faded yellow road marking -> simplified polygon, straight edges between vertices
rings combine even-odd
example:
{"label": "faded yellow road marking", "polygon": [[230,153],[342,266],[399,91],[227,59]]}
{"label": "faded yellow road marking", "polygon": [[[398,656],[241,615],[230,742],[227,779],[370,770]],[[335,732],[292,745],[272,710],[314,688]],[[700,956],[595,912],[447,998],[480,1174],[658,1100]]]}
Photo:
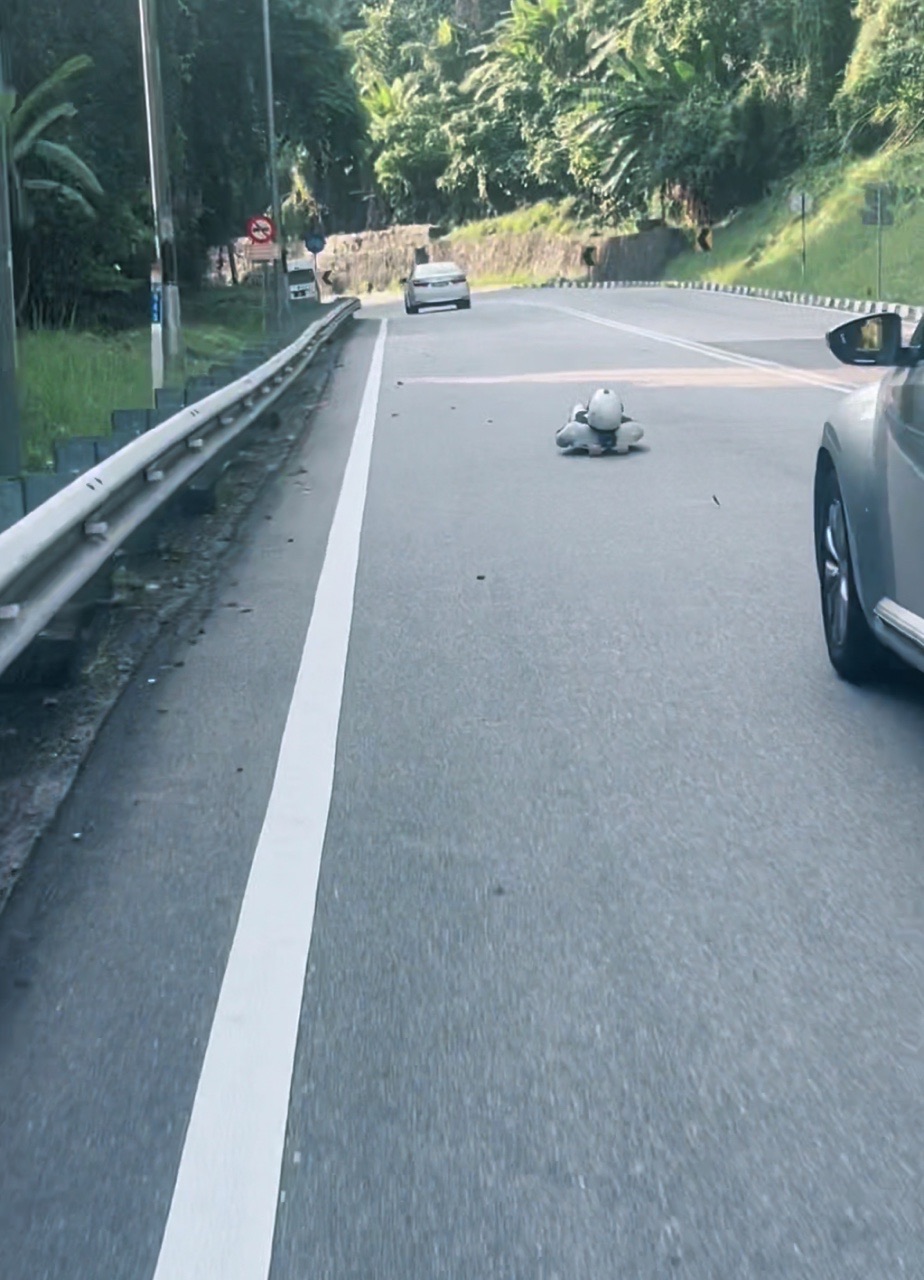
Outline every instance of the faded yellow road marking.
{"label": "faded yellow road marking", "polygon": [[[804,387],[808,376],[815,373],[821,378],[825,377],[825,370],[797,370],[790,376],[787,370],[775,368],[735,366],[721,367],[664,367],[546,371],[499,375],[457,375],[405,377],[401,381],[406,385],[453,385],[466,386],[586,384],[596,382],[643,387],[712,388],[716,387],[766,389],[783,385]],[[857,368],[845,369],[837,374],[858,385],[878,380],[882,372]]]}

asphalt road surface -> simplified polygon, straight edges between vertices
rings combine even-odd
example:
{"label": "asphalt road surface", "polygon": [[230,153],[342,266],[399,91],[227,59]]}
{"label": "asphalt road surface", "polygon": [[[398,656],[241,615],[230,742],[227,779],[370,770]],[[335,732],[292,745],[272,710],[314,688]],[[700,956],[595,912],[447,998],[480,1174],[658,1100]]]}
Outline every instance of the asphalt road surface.
{"label": "asphalt road surface", "polygon": [[[692,291],[522,291],[476,296],[472,310],[407,316],[396,306],[364,314],[299,458],[257,504],[208,620],[171,632],[111,717],[77,786],[0,921],[0,1274],[3,1280],[745,1280],[752,1277],[881,1280],[924,1276],[920,937],[924,908],[924,696],[913,678],[859,691],[836,680],[824,653],[812,551],[811,478],[823,418],[854,379],[822,347],[830,313]],[[646,446],[626,457],[558,457],[553,439],[571,404],[603,380],[620,384]]]}

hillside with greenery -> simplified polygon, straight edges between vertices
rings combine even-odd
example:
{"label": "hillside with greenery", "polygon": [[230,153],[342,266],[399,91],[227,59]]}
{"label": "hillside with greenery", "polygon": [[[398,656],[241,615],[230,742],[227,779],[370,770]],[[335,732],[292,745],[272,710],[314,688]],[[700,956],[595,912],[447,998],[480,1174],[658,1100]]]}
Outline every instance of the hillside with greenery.
{"label": "hillside with greenery", "polygon": [[[674,279],[698,279],[831,296],[921,304],[924,298],[924,145],[919,143],[900,148],[887,148],[867,156],[840,158],[796,173],[767,199],[748,207],[715,232],[713,253],[703,254],[692,250],[671,261],[664,274]],[[867,184],[884,184],[893,188],[896,197],[890,207],[893,223],[883,228],[880,264],[877,228],[864,223]],[[806,224],[804,271],[801,220],[789,207],[789,197],[801,189],[809,194],[813,203]]]}
{"label": "hillside with greenery", "polygon": [[360,8],[347,39],[355,55],[355,75],[368,116],[375,175],[390,217],[400,221],[460,221],[503,213],[538,200],[571,201],[576,211],[615,223],[649,216],[715,222],[758,200],[776,183],[798,169],[913,141],[924,127],[924,6],[914,0],[515,0],[377,0]]}
{"label": "hillside with greenery", "polygon": [[[291,233],[320,218],[329,232],[423,221],[457,226],[549,202],[569,223],[612,228],[652,219],[719,222],[755,204],[793,175],[912,146],[924,133],[924,4],[913,0],[350,0],[271,0],[282,186]],[[15,257],[19,319],[24,326],[117,325],[137,315],[151,257],[151,222],[137,9],[93,0],[4,0],[1,35],[17,97],[11,121]],[[159,0],[160,41],[181,271],[187,290],[202,280],[209,249],[239,236],[245,219],[269,201],[261,16],[259,0]]]}

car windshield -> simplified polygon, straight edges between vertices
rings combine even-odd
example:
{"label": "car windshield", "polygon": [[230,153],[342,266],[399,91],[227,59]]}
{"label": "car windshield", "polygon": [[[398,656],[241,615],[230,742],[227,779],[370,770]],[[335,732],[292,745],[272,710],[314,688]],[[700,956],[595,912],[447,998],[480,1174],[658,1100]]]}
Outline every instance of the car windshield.
{"label": "car windshield", "polygon": [[464,274],[456,264],[449,262],[423,265],[414,268],[414,279],[419,280],[439,278]]}
{"label": "car windshield", "polygon": [[314,282],[315,276],[314,272],[312,268],[297,268],[289,271],[288,275],[290,283],[295,284],[309,284]]}

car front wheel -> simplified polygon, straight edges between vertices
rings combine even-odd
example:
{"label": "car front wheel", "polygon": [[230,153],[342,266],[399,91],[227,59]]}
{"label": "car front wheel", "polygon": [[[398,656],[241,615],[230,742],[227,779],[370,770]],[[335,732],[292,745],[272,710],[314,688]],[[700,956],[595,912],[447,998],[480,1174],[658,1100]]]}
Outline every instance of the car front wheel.
{"label": "car front wheel", "polygon": [[411,315],[417,315],[419,311],[419,308],[410,304],[406,302],[405,307],[406,314]]}
{"label": "car front wheel", "polygon": [[817,552],[824,632],[830,660],[838,674],[851,683],[862,683],[880,673],[884,666],[885,652],[873,633],[863,612],[858,595],[849,544],[843,499],[833,466],[820,477],[818,491]]}
{"label": "car front wheel", "polygon": [[456,304],[457,309],[471,309],[471,300],[463,300]]}

